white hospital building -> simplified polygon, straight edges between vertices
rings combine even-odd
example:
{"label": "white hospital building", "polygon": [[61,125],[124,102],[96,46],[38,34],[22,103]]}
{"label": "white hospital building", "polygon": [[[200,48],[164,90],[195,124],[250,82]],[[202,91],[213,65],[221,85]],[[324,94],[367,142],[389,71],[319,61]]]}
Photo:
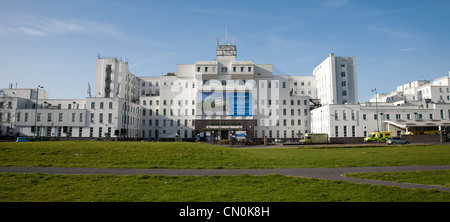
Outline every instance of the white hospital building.
{"label": "white hospital building", "polygon": [[238,61],[236,44],[217,42],[216,61],[197,61],[192,64],[177,64],[177,72],[159,76],[139,77],[129,71],[128,60],[98,57],[97,62],[95,87],[93,93],[85,99],[51,99],[48,91],[38,86],[34,89],[21,89],[10,87],[1,90],[0,105],[1,136],[38,136],[49,139],[103,138],[165,140],[213,140],[243,137],[251,141],[266,137],[270,140],[296,140],[306,133],[327,133],[331,137],[362,137],[378,129],[390,130],[399,135],[423,127],[444,127],[449,125],[450,106],[449,77],[443,77],[432,81],[417,81],[399,86],[395,92],[384,94],[373,93],[377,96],[368,103],[359,103],[358,98],[356,63],[355,57],[337,57],[332,53],[314,69],[312,76],[278,75],[274,73],[272,64],[256,64],[252,61]]}

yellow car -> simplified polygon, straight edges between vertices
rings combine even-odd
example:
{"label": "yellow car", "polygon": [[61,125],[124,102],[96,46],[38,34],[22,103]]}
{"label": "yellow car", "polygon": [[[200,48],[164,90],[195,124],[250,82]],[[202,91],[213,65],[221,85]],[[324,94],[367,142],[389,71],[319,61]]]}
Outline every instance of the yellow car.
{"label": "yellow car", "polygon": [[301,144],[308,144],[312,142],[311,137],[309,136],[307,136],[302,139],[300,141]]}

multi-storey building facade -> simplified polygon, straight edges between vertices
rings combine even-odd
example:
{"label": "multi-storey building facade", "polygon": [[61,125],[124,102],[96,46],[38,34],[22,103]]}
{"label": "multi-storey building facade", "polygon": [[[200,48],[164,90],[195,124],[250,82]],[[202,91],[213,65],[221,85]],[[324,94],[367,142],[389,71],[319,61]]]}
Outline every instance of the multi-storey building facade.
{"label": "multi-storey building facade", "polygon": [[[244,132],[246,138],[252,140],[256,138],[295,138],[310,131],[309,112],[311,98],[316,98],[316,83],[312,76],[285,76],[273,75],[273,64],[256,64],[252,61],[237,61],[236,44],[217,44],[216,61],[198,61],[193,64],[181,64],[177,66],[177,72],[155,77],[137,77],[128,70],[128,61],[115,58],[97,58],[96,81],[94,93],[85,99],[65,99],[61,100],[49,99],[47,92],[41,88],[29,89],[30,92],[47,94],[36,99],[27,95],[12,95],[14,101],[22,101],[7,111],[2,111],[2,118],[9,124],[2,124],[2,135],[19,134],[33,136],[58,137],[119,137],[157,139],[226,139],[236,134]],[[4,101],[8,93],[18,89],[3,89]]]}
{"label": "multi-storey building facade", "polygon": [[375,131],[392,131],[394,136],[398,136],[410,133],[423,133],[426,131],[435,131],[440,130],[448,133],[447,129],[450,125],[450,76],[445,76],[435,80],[432,82],[424,80],[416,81],[402,85],[397,87],[397,91],[380,94],[374,89],[375,96],[369,102],[360,104],[333,104],[325,105],[312,111],[312,120],[311,131],[319,133],[326,133],[333,137],[364,137]]}
{"label": "multi-storey building facade", "polygon": [[412,129],[413,124],[421,120],[429,126],[431,123],[444,126],[448,122],[450,111],[448,102],[450,97],[448,77],[438,79],[431,83],[427,81],[417,81],[399,86],[396,92],[385,94],[377,94],[376,100],[363,104],[359,104],[357,94],[356,61],[355,57],[335,57],[333,53],[315,68],[312,76],[274,75],[272,64],[257,64],[252,61],[238,61],[236,44],[225,44],[217,43],[216,59],[212,61],[198,61],[192,64],[178,64],[176,72],[160,76],[138,77],[130,72],[127,60],[97,57],[96,80],[94,92],[84,99],[49,99],[49,93],[40,86],[35,89],[3,89],[0,99],[0,113],[1,135],[22,135],[47,137],[92,138],[101,137],[126,138],[141,138],[153,140],[194,140],[214,140],[234,138],[245,138],[249,140],[264,138],[286,140],[295,140],[305,133],[328,133],[330,137],[361,137],[379,129],[389,129],[400,135]]}
{"label": "multi-storey building facade", "polygon": [[313,74],[317,90],[317,97],[323,105],[330,104],[344,104],[348,103],[353,104],[358,104],[357,88],[356,59],[353,57],[335,57],[334,53],[330,53],[329,57],[327,58],[313,70]]}

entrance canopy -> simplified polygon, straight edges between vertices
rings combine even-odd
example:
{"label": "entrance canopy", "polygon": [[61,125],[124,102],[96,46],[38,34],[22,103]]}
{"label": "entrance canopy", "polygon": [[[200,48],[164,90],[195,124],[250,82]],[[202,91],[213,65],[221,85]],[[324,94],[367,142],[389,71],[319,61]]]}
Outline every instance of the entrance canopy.
{"label": "entrance canopy", "polygon": [[392,130],[389,128],[400,129],[401,129],[407,132],[406,133],[414,131],[429,131],[440,130],[444,130],[447,128],[445,127],[450,127],[450,120],[422,120],[410,121],[402,120],[399,120],[395,121],[384,121],[385,126],[386,124],[387,130]]}
{"label": "entrance canopy", "polygon": [[217,130],[244,130],[246,129],[242,127],[244,126],[238,125],[207,125],[205,129],[206,131]]}

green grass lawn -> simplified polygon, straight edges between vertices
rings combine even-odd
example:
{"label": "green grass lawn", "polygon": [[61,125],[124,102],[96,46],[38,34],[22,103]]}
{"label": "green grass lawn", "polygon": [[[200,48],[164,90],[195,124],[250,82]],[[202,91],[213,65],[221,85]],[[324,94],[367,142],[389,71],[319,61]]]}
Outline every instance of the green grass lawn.
{"label": "green grass lawn", "polygon": [[346,176],[366,179],[370,179],[392,181],[408,183],[425,184],[431,185],[450,186],[450,170],[437,170],[435,171],[429,171],[407,172],[394,172],[372,173],[362,173],[346,174]]}
{"label": "green grass lawn", "polygon": [[[123,176],[101,175],[65,175],[0,173],[0,202],[7,202],[119,202],[165,202],[211,202],[337,202],[450,202],[450,193],[431,190],[422,190],[349,183],[345,182],[291,177],[277,175],[255,176],[244,175],[230,176],[151,176],[143,175]],[[227,168],[281,168],[326,167],[390,166],[411,165],[435,165],[450,164],[450,146],[435,145],[431,146],[335,147],[265,148],[256,149],[223,147],[200,143],[164,142],[158,143],[126,142],[37,142],[35,143],[0,143],[0,166],[88,167],[111,168],[210,168],[214,169]],[[448,170],[438,176],[437,183],[449,183]],[[400,176],[414,180],[420,177],[413,173]],[[426,181],[434,181],[427,175]]]}
{"label": "green grass lawn", "polygon": [[0,143],[0,166],[34,166],[57,167],[87,167],[110,168],[186,168],[197,169],[201,168],[216,169],[228,168],[232,169],[245,168],[293,168],[316,167],[345,167],[378,166],[423,165],[443,165],[450,164],[450,146],[435,145],[431,146],[409,146],[355,147],[348,148],[344,147],[314,148],[303,147],[299,148],[262,148],[258,149],[221,147],[200,143],[166,142],[155,143],[149,142],[65,142],[7,143]]}
{"label": "green grass lawn", "polygon": [[375,186],[364,184],[358,184],[336,181],[290,177],[277,175],[255,176],[244,175],[230,176],[152,176],[140,175],[124,176],[102,175],[55,175],[34,173],[30,174],[11,174],[0,174],[0,202],[7,202],[154,202],[446,202],[450,201],[450,193],[427,190],[405,189],[393,187]]}

